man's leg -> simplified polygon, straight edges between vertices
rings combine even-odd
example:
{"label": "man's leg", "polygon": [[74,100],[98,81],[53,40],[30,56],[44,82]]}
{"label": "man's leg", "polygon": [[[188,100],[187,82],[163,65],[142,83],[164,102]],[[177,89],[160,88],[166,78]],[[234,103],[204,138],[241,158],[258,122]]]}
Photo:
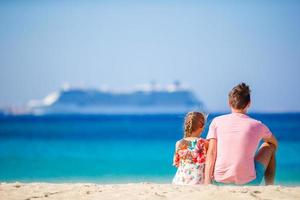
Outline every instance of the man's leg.
{"label": "man's leg", "polygon": [[255,157],[255,160],[261,163],[265,168],[266,169],[265,174],[265,181],[266,185],[270,185],[274,184],[275,172],[276,167],[275,154],[276,149],[274,145],[266,142],[264,142],[261,146],[258,152]]}
{"label": "man's leg", "polygon": [[266,168],[265,177],[265,181],[266,185],[272,185],[274,184],[274,180],[275,176],[276,166],[275,151],[274,151],[269,163],[268,167]]}

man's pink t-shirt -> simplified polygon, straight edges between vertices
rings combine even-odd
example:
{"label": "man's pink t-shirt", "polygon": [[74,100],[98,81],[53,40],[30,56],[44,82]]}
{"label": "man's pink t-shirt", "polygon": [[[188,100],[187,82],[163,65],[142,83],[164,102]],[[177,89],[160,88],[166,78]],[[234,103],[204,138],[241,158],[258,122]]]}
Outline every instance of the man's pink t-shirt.
{"label": "man's pink t-shirt", "polygon": [[207,139],[211,139],[213,138],[217,140],[217,156],[214,171],[214,178],[217,182],[239,184],[244,184],[256,179],[256,174],[254,162],[254,157],[260,141],[263,138],[271,137],[272,134],[268,128],[262,123],[244,114],[238,113],[232,113],[214,118],[210,125]]}

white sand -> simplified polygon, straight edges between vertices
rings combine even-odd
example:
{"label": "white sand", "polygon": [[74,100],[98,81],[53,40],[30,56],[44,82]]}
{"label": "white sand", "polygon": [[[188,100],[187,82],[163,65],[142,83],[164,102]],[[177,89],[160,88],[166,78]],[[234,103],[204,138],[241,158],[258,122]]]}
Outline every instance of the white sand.
{"label": "white sand", "polygon": [[70,199],[95,199],[99,200],[120,199],[124,200],[135,199],[139,200],[148,199],[178,199],[182,200],[185,199],[190,200],[194,199],[203,200],[218,199],[222,200],[231,199],[239,199],[248,200],[252,199],[265,200],[274,200],[278,199],[282,200],[289,199],[300,199],[300,187],[267,186],[240,187],[228,186],[219,187],[217,186],[177,186],[169,184],[142,183],[120,184],[108,184],[104,185],[98,184],[87,184],[83,183],[65,184],[35,183],[0,183],[0,200],[18,200],[61,199],[65,200]]}

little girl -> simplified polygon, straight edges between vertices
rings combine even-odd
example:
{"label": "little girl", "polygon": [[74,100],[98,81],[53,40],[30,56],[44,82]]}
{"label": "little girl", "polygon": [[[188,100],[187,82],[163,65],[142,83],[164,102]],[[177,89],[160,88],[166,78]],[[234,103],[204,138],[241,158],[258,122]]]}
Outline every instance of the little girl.
{"label": "little girl", "polygon": [[198,112],[190,112],[185,116],[184,129],[184,138],[176,142],[176,149],[173,161],[173,165],[178,168],[175,176],[173,179],[173,184],[182,185],[187,185],[202,184],[204,180],[204,172],[206,153],[208,143],[205,139],[199,138],[204,128],[206,120],[206,116],[202,113]]}

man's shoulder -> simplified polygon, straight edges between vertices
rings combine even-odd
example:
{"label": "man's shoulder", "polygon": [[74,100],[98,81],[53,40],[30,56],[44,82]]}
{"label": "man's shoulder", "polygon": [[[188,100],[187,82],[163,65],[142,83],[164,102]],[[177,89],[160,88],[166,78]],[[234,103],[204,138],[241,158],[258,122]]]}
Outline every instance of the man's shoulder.
{"label": "man's shoulder", "polygon": [[216,122],[224,120],[227,120],[225,119],[230,118],[230,114],[225,114],[217,116],[211,121]]}
{"label": "man's shoulder", "polygon": [[262,122],[249,116],[248,116],[247,120],[248,118],[249,121],[250,122],[254,125],[260,126],[265,124],[262,123]]}
{"label": "man's shoulder", "polygon": [[269,129],[268,126],[263,123],[262,121],[249,117],[248,120],[250,121],[246,123],[253,129],[256,129],[257,132],[261,131],[265,132],[270,130]]}
{"label": "man's shoulder", "polygon": [[[228,114],[224,114],[216,117],[211,121],[214,123],[223,122],[229,120],[231,121],[232,120],[236,118],[232,118],[232,114],[230,113]],[[245,115],[241,118],[249,123],[253,125],[261,126],[264,125],[262,122],[249,116],[250,115]]]}

